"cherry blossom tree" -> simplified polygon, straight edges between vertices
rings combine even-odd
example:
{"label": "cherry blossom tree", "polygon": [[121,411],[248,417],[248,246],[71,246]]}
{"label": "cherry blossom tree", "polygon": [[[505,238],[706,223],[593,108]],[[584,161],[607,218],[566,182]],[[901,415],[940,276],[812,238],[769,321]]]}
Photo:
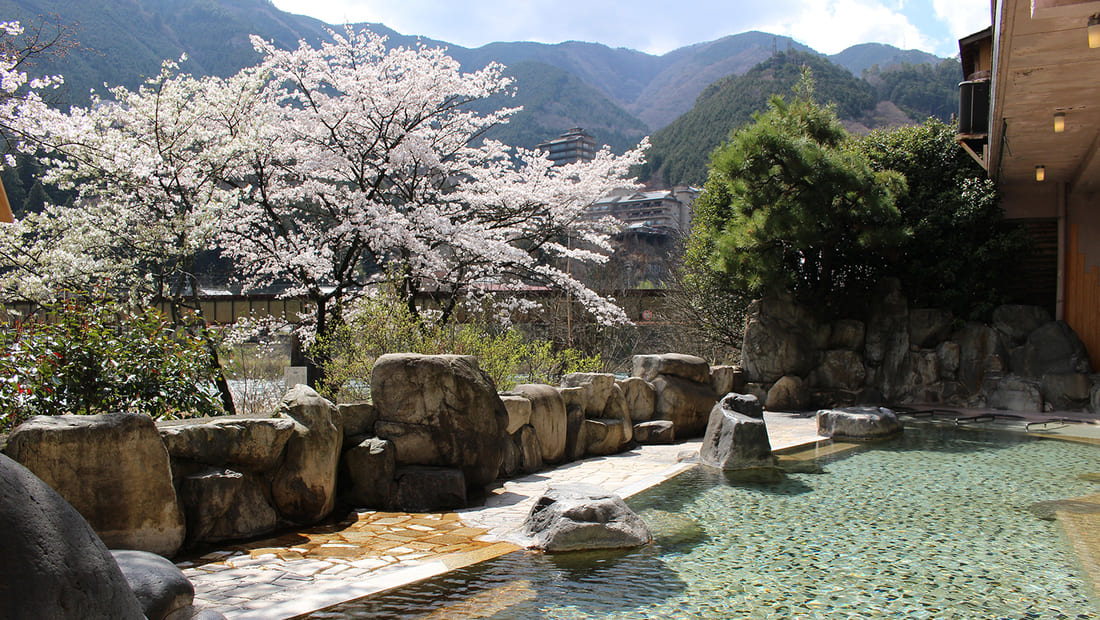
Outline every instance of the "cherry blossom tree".
{"label": "cherry blossom tree", "polygon": [[316,49],[304,44],[287,52],[255,37],[254,46],[266,56],[259,69],[271,78],[263,96],[267,108],[248,169],[241,172],[239,184],[248,194],[219,237],[254,286],[287,278],[289,295],[305,295],[315,303],[314,333],[325,334],[331,322],[340,322],[348,303],[381,278],[393,285],[413,315],[427,321],[420,295],[429,292],[442,308],[431,319],[445,323],[463,298],[484,291],[539,284],[569,291],[603,323],[627,322],[624,312],[611,301],[598,295],[555,264],[564,260],[603,261],[610,250],[608,222],[585,219],[585,207],[615,186],[622,186],[630,166],[640,161],[641,149],[617,157],[605,150],[590,162],[555,167],[542,154],[478,139],[487,128],[506,121],[515,108],[482,115],[468,109],[467,104],[510,87],[498,64],[467,74],[440,49],[398,47],[387,50],[382,37],[349,29]]}
{"label": "cherry blossom tree", "polygon": [[[0,253],[11,268],[1,283],[5,296],[46,302],[64,290],[85,290],[92,286],[129,297],[139,304],[166,303],[175,325],[184,325],[184,314],[201,313],[195,263],[197,253],[212,248],[225,213],[239,202],[241,191],[225,183],[227,169],[244,156],[242,136],[253,132],[245,129],[264,79],[247,70],[228,80],[179,74],[177,64],[166,60],[160,73],[134,92],[120,86],[110,90],[111,99],[93,98],[91,107],[59,111],[32,97],[23,101],[12,117],[22,139],[19,146],[28,153],[41,155],[47,166],[44,180],[76,194],[74,205],[48,205],[42,214],[31,214],[0,235]],[[226,409],[234,410],[227,384],[219,371],[218,384]],[[220,370],[214,341],[207,341],[211,365]]]}

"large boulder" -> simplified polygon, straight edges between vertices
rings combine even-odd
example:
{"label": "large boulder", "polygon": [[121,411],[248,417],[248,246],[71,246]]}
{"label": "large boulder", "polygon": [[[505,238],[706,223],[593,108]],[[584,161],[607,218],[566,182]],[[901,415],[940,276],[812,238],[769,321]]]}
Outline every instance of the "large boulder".
{"label": "large boulder", "polygon": [[768,391],[764,407],[770,411],[797,411],[804,410],[809,406],[811,394],[801,378],[793,376],[786,376],[779,379]]}
{"label": "large boulder", "polygon": [[525,474],[535,473],[544,467],[542,456],[543,450],[538,436],[534,428],[530,425],[524,425],[511,437],[518,450],[519,460],[519,471]]}
{"label": "large boulder", "polygon": [[898,280],[889,277],[878,284],[874,292],[870,306],[870,318],[867,324],[864,349],[866,363],[868,367],[868,383],[879,390],[888,401],[901,398],[910,384],[910,370],[908,366],[910,348],[908,303]]}
{"label": "large boulder", "polygon": [[369,437],[362,440],[343,454],[343,464],[350,484],[345,494],[345,501],[356,507],[383,508],[389,505],[396,468],[396,450],[392,442],[374,437]]}
{"label": "large boulder", "polygon": [[15,620],[36,620],[42,618],[60,618],[145,619],[143,610],[110,552],[81,515],[56,492],[26,468],[6,456],[0,455],[0,558],[0,607],[3,617]]}
{"label": "large boulder", "polygon": [[599,419],[585,418],[584,423],[584,435],[586,442],[585,456],[601,456],[613,454],[620,452],[627,442],[625,425],[623,419]]}
{"label": "large boulder", "polygon": [[253,537],[273,531],[279,523],[279,515],[265,497],[263,484],[254,474],[219,468],[213,468],[187,476],[182,479],[179,492],[187,520],[187,537],[190,543],[215,542]]}
{"label": "large boulder", "polygon": [[665,420],[653,420],[635,424],[633,430],[634,440],[640,444],[670,444],[675,443],[675,430],[672,422]]}
{"label": "large boulder", "polygon": [[828,349],[839,349],[862,352],[864,348],[866,328],[865,324],[861,321],[849,319],[843,319],[832,322],[828,344]]}
{"label": "large boulder", "polygon": [[141,414],[117,413],[85,416],[68,415],[34,417],[18,427],[9,437],[5,453],[28,468],[65,498],[88,522],[108,547],[143,550],[170,557],[177,552],[184,540],[185,524],[173,484],[168,453],[151,418]]}
{"label": "large boulder", "polygon": [[533,505],[524,523],[524,532],[533,538],[533,547],[550,552],[623,548],[642,546],[653,540],[649,529],[643,520],[628,507],[622,499],[593,485],[577,483],[550,487]]}
{"label": "large boulder", "polygon": [[566,409],[566,436],[565,457],[567,461],[574,461],[584,458],[587,448],[587,439],[585,432],[584,389],[579,387],[572,388],[557,388]]}
{"label": "large boulder", "polygon": [[652,420],[655,413],[656,396],[653,386],[645,380],[639,377],[630,377],[616,382],[626,401],[627,407],[631,420],[635,422],[643,422]]}
{"label": "large boulder", "polygon": [[711,366],[711,385],[716,394],[720,397],[731,392],[740,392],[744,388],[745,382],[745,373],[741,368],[733,366],[723,365],[721,366]]}
{"label": "large boulder", "polygon": [[622,391],[617,384],[612,389],[612,391],[601,417],[603,419],[619,420],[623,423],[624,433],[624,443],[628,443],[632,441],[633,437],[632,435],[633,421],[630,415],[628,404]]}
{"label": "large boulder", "polygon": [[351,437],[373,434],[373,428],[378,416],[377,409],[372,402],[341,403],[337,405],[343,432],[346,437]]}
{"label": "large boulder", "polygon": [[1025,378],[1014,375],[1002,376],[997,373],[989,373],[983,382],[982,391],[986,398],[986,403],[990,408],[1014,411],[1038,413],[1044,411],[1044,403],[1040,381]]}
{"label": "large boulder", "polygon": [[890,436],[902,431],[902,425],[893,411],[883,407],[875,407],[863,406],[818,411],[816,417],[818,434],[825,437],[851,439],[876,439]]}
{"label": "large boulder", "polygon": [[534,430],[542,449],[541,457],[544,462],[557,463],[564,460],[568,435],[568,424],[567,413],[564,401],[558,389],[552,386],[540,384],[522,384],[515,387],[515,392],[522,395],[529,400],[531,407],[530,423]]}
{"label": "large boulder", "polygon": [[950,341],[946,341],[939,344],[936,348],[936,353],[938,361],[939,374],[939,378],[945,380],[954,380],[957,378],[961,360],[961,348],[957,343]]}
{"label": "large boulder", "polygon": [[[1023,347],[1022,368],[1013,368],[1014,373],[1036,378],[1049,374],[1089,373],[1091,370],[1089,357],[1086,347],[1071,327],[1065,321],[1054,321],[1045,324],[1033,331],[1028,337]],[[1018,359],[1015,355],[1013,361]]]}
{"label": "large boulder", "polygon": [[509,435],[513,434],[524,426],[530,423],[532,411],[532,405],[531,400],[520,394],[505,393],[501,393],[500,397],[508,414],[508,424],[505,431]]}
{"label": "large boulder", "polygon": [[864,386],[867,376],[862,356],[855,351],[844,349],[833,349],[825,352],[819,365],[809,377],[809,383],[815,387],[831,390],[848,390],[855,391],[860,389]]}
{"label": "large boulder", "polygon": [[294,431],[295,425],[293,420],[281,418],[249,418],[232,416],[223,418],[188,419],[159,422],[157,427],[171,457],[213,466],[228,466],[255,472],[264,472],[274,468],[282,457],[284,448]]}
{"label": "large boulder", "polygon": [[1042,396],[1045,403],[1049,403],[1055,410],[1083,409],[1088,406],[1092,384],[1089,375],[1078,373],[1054,374],[1043,375],[1040,380]]}
{"label": "large boulder", "polygon": [[970,393],[979,392],[986,374],[992,372],[1004,372],[1007,368],[1007,352],[996,330],[985,325],[971,322],[954,334],[952,341],[959,345],[959,361],[957,378]]}
{"label": "large boulder", "polygon": [[632,360],[632,376],[641,378],[646,381],[653,381],[658,375],[664,375],[680,377],[696,383],[709,383],[711,376],[709,364],[701,358],[689,355],[672,353],[655,355],[633,355]]}
{"label": "large boulder", "polygon": [[1028,305],[1002,305],[995,309],[992,316],[993,327],[1003,334],[1011,345],[1015,346],[1023,343],[1033,331],[1053,320],[1048,310],[1041,307]]}
{"label": "large boulder", "polygon": [[757,400],[753,395],[727,394],[712,410],[700,450],[700,463],[725,470],[736,470],[758,468],[773,468],[778,460],[772,454],[766,426]]}
{"label": "large boulder", "polygon": [[338,409],[334,405],[307,386],[298,384],[283,397],[277,416],[294,422],[294,433],[287,441],[284,461],[275,473],[271,486],[272,498],[280,514],[291,521],[304,524],[317,522],[327,516],[334,508],[337,473],[343,438]]}
{"label": "large boulder", "polygon": [[395,474],[395,490],[392,509],[409,512],[426,512],[462,508],[466,506],[467,498],[467,483],[460,469],[416,466],[399,467]]}
{"label": "large boulder", "polygon": [[909,312],[909,339],[911,344],[919,348],[931,348],[944,341],[950,336],[952,324],[954,317],[950,311],[935,309],[914,309]]}
{"label": "large boulder", "polygon": [[742,351],[744,368],[748,382],[771,383],[786,375],[805,376],[813,367],[818,331],[816,323],[811,314],[788,297],[768,297],[752,303],[748,309]]}
{"label": "large boulder", "polygon": [[676,376],[660,375],[652,382],[656,395],[656,419],[670,420],[674,423],[676,435],[684,439],[698,436],[705,431],[710,410],[719,399],[709,384],[698,384]]}
{"label": "large boulder", "polygon": [[194,599],[194,587],[179,568],[170,561],[156,554],[133,550],[115,550],[111,553],[140,604],[147,620],[163,620],[171,614],[189,609]]}
{"label": "large boulder", "polygon": [[398,465],[423,465],[460,469],[469,487],[482,487],[495,479],[502,463],[507,436],[508,414],[489,376],[480,369],[476,358],[471,356],[441,355],[434,356],[404,353],[382,355],[374,364],[371,380],[373,401],[378,408],[379,418],[375,426],[377,436],[392,441],[396,448],[396,457]]}
{"label": "large boulder", "polygon": [[562,376],[561,387],[567,388],[578,387],[583,389],[582,401],[586,417],[599,418],[602,414],[615,382],[615,375],[607,373],[570,373]]}

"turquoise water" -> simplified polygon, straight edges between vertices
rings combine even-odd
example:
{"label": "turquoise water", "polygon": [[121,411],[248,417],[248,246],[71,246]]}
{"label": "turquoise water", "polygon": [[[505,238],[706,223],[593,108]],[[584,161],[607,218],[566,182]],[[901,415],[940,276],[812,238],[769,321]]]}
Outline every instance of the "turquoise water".
{"label": "turquoise water", "polygon": [[1092,618],[1098,615],[1075,559],[1056,522],[1039,519],[1029,505],[1100,492],[1100,485],[1077,478],[1081,474],[1100,472],[1100,450],[1092,446],[999,433],[935,428],[909,428],[900,438],[820,461],[824,474],[790,474],[784,483],[766,485],[729,482],[721,473],[699,467],[628,501],[652,523],[658,543],[633,551],[556,555],[515,553],[375,598],[347,604],[315,618],[393,617],[416,618]]}

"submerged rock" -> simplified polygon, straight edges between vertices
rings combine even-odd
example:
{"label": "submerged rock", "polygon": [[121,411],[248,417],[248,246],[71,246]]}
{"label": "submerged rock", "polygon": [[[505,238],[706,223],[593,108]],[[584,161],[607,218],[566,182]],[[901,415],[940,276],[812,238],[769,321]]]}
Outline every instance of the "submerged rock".
{"label": "submerged rock", "polygon": [[825,410],[818,411],[816,418],[819,435],[832,438],[865,439],[872,439],[886,437],[901,432],[902,426],[896,415],[892,410],[882,407],[864,406]]}
{"label": "submerged rock", "polygon": [[566,485],[552,486],[534,504],[524,523],[524,532],[533,538],[532,547],[549,552],[625,548],[641,546],[651,542],[652,536],[646,523],[624,503],[621,498],[593,485],[579,483]]}

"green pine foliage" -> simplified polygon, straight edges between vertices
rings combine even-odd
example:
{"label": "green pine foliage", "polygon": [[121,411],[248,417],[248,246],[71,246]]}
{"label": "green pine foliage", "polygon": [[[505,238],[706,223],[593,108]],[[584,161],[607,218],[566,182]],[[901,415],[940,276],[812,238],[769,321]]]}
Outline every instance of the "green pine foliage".
{"label": "green pine foliage", "polygon": [[907,234],[894,202],[905,190],[904,178],[895,172],[874,170],[869,159],[850,143],[833,107],[816,104],[807,68],[791,102],[775,95],[764,112],[754,116],[754,123],[737,131],[712,157],[710,176],[698,204],[698,226],[693,229],[687,259],[694,269],[713,273],[728,290],[751,296],[787,292],[827,314],[842,314],[867,292],[879,278],[883,252],[901,242]]}

